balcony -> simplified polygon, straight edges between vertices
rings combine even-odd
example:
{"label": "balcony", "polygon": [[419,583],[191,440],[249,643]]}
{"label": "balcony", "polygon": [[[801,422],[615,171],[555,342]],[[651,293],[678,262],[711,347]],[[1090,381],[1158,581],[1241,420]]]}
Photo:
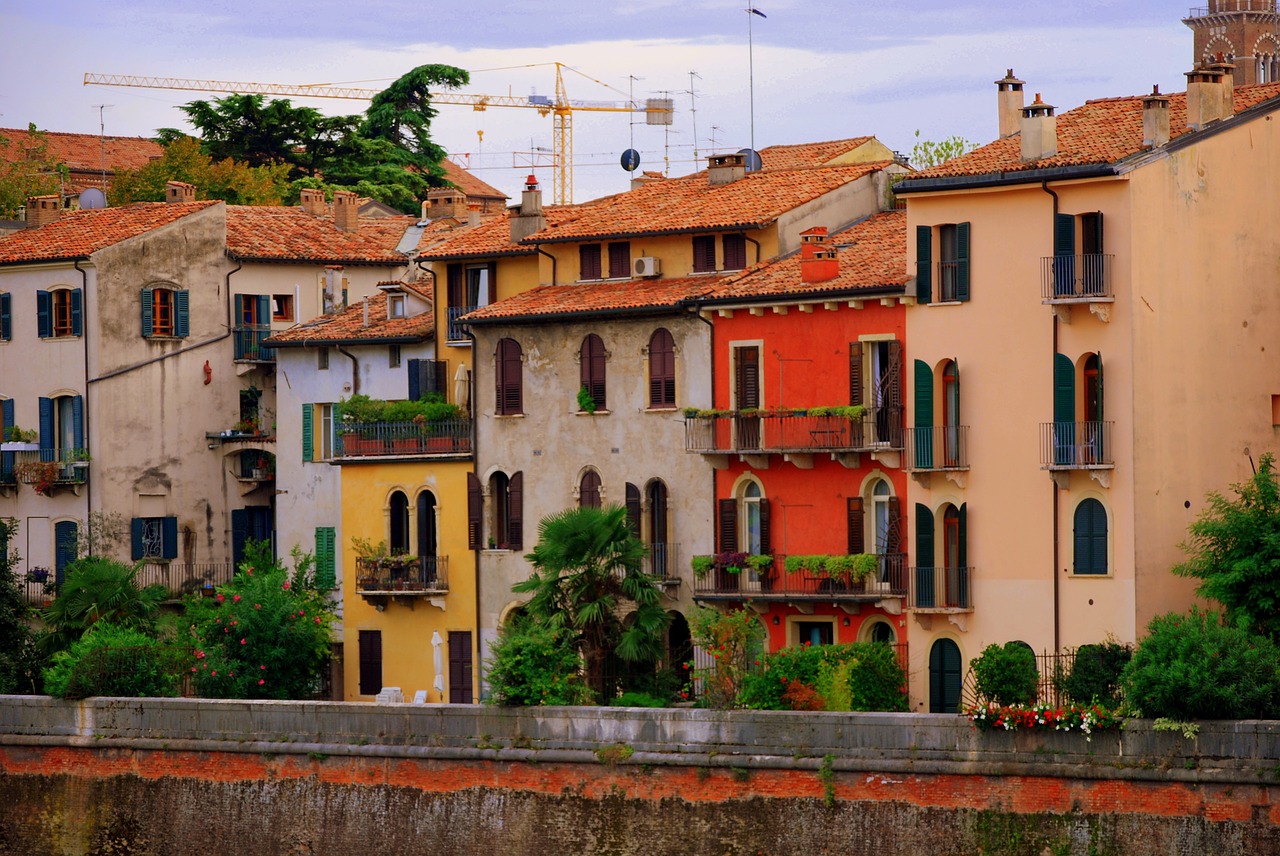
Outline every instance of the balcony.
{"label": "balcony", "polygon": [[[152,585],[160,585],[166,590],[166,600],[175,601],[189,594],[205,594],[212,595],[216,587],[229,584],[234,576],[235,568],[231,562],[205,563],[158,562],[144,560],[135,579],[139,588]],[[51,569],[34,567],[18,580],[24,588],[25,601],[34,605],[48,605],[57,594],[57,581]]]}
{"label": "balcony", "polygon": [[924,426],[907,429],[904,468],[911,472],[916,479],[927,486],[930,473],[941,472],[962,488],[965,481],[964,473],[970,468],[967,453],[967,442],[968,426]]}
{"label": "balcony", "polygon": [[468,457],[472,451],[472,421],[469,417],[436,421],[418,422],[369,422],[349,423],[343,427],[334,451],[334,458],[340,461],[365,460],[375,458],[436,457]]}
{"label": "balcony", "polygon": [[233,327],[234,353],[235,362],[251,363],[274,364],[276,360],[275,349],[263,345],[262,342],[271,335],[271,329],[269,325],[246,325]]}
{"label": "balcony", "polygon": [[680,581],[679,567],[677,563],[679,554],[679,545],[672,543],[652,543],[646,545],[648,551],[642,561],[642,570],[656,581],[659,586],[678,585]]}
{"label": "balcony", "polygon": [[1042,285],[1042,302],[1051,306],[1064,322],[1071,323],[1070,307],[1075,304],[1085,304],[1101,321],[1109,321],[1110,306],[1114,301],[1111,269],[1114,256],[1110,254],[1091,253],[1087,254],[1061,255],[1042,257],[1041,273]]}
{"label": "balcony", "polygon": [[447,319],[448,323],[447,340],[449,344],[469,344],[470,340],[465,333],[465,325],[457,323],[457,319],[481,307],[478,306],[449,306],[447,310]]}
{"label": "balcony", "polygon": [[0,452],[0,488],[16,489],[19,484],[30,484],[38,494],[49,496],[62,489],[68,489],[78,495],[82,486],[88,481],[90,457],[85,449],[62,450],[33,448],[13,449],[7,448]]}
{"label": "balcony", "polygon": [[1110,471],[1114,469],[1114,461],[1112,449],[1112,422],[1092,421],[1088,422],[1058,422],[1042,423],[1040,427],[1040,444],[1041,468],[1049,471],[1059,485],[1065,488],[1070,471],[1086,471],[1105,487],[1110,487]]}
{"label": "balcony", "polygon": [[[803,469],[811,466],[811,454],[830,453],[849,466],[857,466],[857,461],[839,457],[865,452],[877,456],[901,451],[903,447],[902,407],[881,407],[877,408],[813,408],[808,411],[788,411],[761,413],[718,411],[686,411],[686,452],[724,456],[736,454],[748,457],[781,454]],[[837,409],[843,411],[861,411],[860,415],[819,413]],[[755,462],[759,466],[768,462]]]}
{"label": "balcony", "polygon": [[715,562],[700,574],[695,570],[694,595],[696,600],[815,602],[874,602],[890,598],[907,597],[906,554],[882,554],[876,556],[878,567],[868,579],[856,580],[820,571],[795,570],[787,571],[787,556],[776,555],[766,568],[755,569],[745,565],[736,570],[722,562]]}
{"label": "balcony", "polygon": [[909,569],[910,591],[907,608],[918,611],[973,611],[971,588],[972,567],[915,567]]}
{"label": "balcony", "polygon": [[412,607],[416,601],[425,599],[433,605],[444,608],[443,596],[449,592],[447,577],[448,556],[431,557],[394,556],[374,558],[358,557],[356,561],[356,592],[367,601],[382,609],[390,598],[403,602]]}

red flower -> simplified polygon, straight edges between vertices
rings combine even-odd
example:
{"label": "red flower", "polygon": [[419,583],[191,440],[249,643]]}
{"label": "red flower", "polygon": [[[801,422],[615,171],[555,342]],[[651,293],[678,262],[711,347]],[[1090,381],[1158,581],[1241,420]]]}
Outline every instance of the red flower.
{"label": "red flower", "polygon": [[246,638],[243,638],[240,640],[240,644],[245,645],[247,640]]}
{"label": "red flower", "polygon": [[235,594],[233,598],[233,602],[237,602],[237,603],[241,600],[241,596],[239,594]]}
{"label": "red flower", "polygon": [[258,682],[258,686],[259,684],[260,686],[265,684],[265,680],[264,679],[260,679]]}

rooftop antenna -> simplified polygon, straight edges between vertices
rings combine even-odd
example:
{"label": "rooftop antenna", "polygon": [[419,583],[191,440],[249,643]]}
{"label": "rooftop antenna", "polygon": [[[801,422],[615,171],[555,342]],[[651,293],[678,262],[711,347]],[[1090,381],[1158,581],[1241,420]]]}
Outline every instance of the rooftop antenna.
{"label": "rooftop antenna", "polygon": [[713,152],[715,152],[717,148],[716,137],[717,132],[722,131],[722,128],[716,125],[712,125],[711,128],[710,144]]}
{"label": "rooftop antenna", "polygon": [[[664,126],[664,165],[663,174],[668,176],[671,174],[670,167],[670,144],[669,140],[671,129],[670,123]],[[658,90],[664,99],[669,97],[672,93],[667,90]]]}
{"label": "rooftop antenna", "polygon": [[689,73],[690,81],[690,86],[688,93],[691,97],[691,115],[694,144],[694,160],[695,164],[700,161],[697,141],[696,120],[696,95],[694,87],[694,78],[701,79],[699,74],[695,71],[691,70]]}
{"label": "rooftop antenna", "polygon": [[750,148],[755,151],[754,130],[754,113],[753,36],[752,32],[753,16],[759,16],[763,18],[768,18],[765,14],[754,7],[754,0],[748,0],[748,7],[746,11],[748,15],[749,52],[749,90],[750,112]]}
{"label": "rooftop antenna", "polygon": [[104,113],[105,109],[114,105],[101,104],[99,105],[91,105],[98,109],[100,114],[100,136],[101,158],[101,182],[104,193],[107,187],[106,174],[105,133],[105,124]]}
{"label": "rooftop antenna", "polygon": [[[643,79],[633,75],[628,76],[629,83],[628,98],[629,106],[634,106],[635,102],[634,97],[634,82]],[[629,121],[629,148],[634,149],[634,136],[635,118],[633,114]]]}

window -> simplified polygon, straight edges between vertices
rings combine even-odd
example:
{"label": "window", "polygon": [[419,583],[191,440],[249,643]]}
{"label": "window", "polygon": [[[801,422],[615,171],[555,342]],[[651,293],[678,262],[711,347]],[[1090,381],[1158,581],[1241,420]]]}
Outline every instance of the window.
{"label": "window", "polygon": [[830,645],[834,644],[834,620],[821,620],[817,621],[795,621],[796,635],[796,645],[802,646],[807,644],[811,646]]}
{"label": "window", "polygon": [[850,344],[850,405],[869,405],[871,436],[864,438],[871,444],[896,448],[901,446],[904,409],[902,405],[902,379],[903,369],[902,342],[895,340],[869,340]]}
{"label": "window", "polygon": [[65,460],[71,451],[85,449],[83,422],[83,400],[81,396],[63,396],[55,398],[38,398],[39,418],[39,441],[42,460]]}
{"label": "window", "polygon": [[[517,472],[508,477],[505,473],[498,471],[491,476],[489,482],[489,521],[488,547],[492,549],[523,550],[522,503],[522,472]],[[479,521],[475,520],[469,528],[479,533]],[[472,509],[469,502],[469,515]]]}
{"label": "window", "polygon": [[380,630],[358,630],[359,694],[375,696],[382,690],[382,635]]}
{"label": "window", "polygon": [[672,408],[676,407],[675,378],[675,347],[672,335],[665,328],[660,328],[651,335],[648,348],[649,386],[649,409]]}
{"label": "window", "polygon": [[408,359],[408,399],[413,400],[421,400],[432,394],[436,394],[448,399],[448,362],[443,360]]}
{"label": "window", "polygon": [[404,295],[389,295],[387,304],[388,308],[388,319],[405,318],[405,299]]}
{"label": "window", "polygon": [[[1108,275],[1103,237],[1103,216],[1101,212],[1091,212],[1079,215],[1057,213],[1054,220],[1053,297],[1081,296],[1106,296],[1109,292]],[[1080,239],[1077,245],[1077,231]]]}
{"label": "window", "polygon": [[187,337],[189,328],[189,292],[157,286],[143,290],[141,294],[142,322],[142,335],[147,338],[156,337]]}
{"label": "window", "polygon": [[946,638],[936,640],[931,648],[929,659],[929,713],[958,713],[959,709],[962,681],[962,659],[960,651],[955,642]]}
{"label": "window", "polygon": [[435,558],[438,552],[437,521],[436,515],[437,509],[436,499],[432,491],[424,490],[419,493],[416,502],[417,521],[416,526],[417,554],[423,562],[423,566],[431,580],[435,580]]}
{"label": "window", "polygon": [[54,524],[54,545],[55,581],[60,584],[64,582],[66,569],[77,557],[79,539],[78,530],[78,523],[74,521],[63,520]]}
{"label": "window", "polygon": [[738,234],[727,234],[722,237],[723,258],[723,269],[727,271],[745,269],[747,265],[746,260],[746,240],[744,235]]}
{"label": "window", "polygon": [[[938,299],[945,302],[968,301],[970,297],[970,242],[971,224],[967,222],[934,226],[918,226],[916,233],[917,275],[917,299],[919,303],[926,304],[932,302],[935,277],[938,287]],[[937,246],[937,266],[934,270],[935,248],[935,238]]]}
{"label": "window", "polygon": [[328,370],[329,366],[330,356],[329,349],[321,347],[317,351],[317,370]]}
{"label": "window", "polygon": [[519,344],[514,339],[504,338],[498,342],[495,355],[496,396],[495,403],[495,413],[499,415],[517,415],[522,413],[522,352]]}
{"label": "window", "polygon": [[11,294],[7,293],[0,293],[0,341],[8,341],[12,339]]}
{"label": "window", "polygon": [[595,334],[588,334],[584,339],[580,349],[580,384],[586,389],[592,400],[597,411],[606,410],[606,354],[602,340]]}
{"label": "window", "polygon": [[447,639],[448,651],[448,666],[449,704],[469,704],[475,701],[472,686],[473,660],[472,655],[472,635],[470,631],[449,631]]}
{"label": "window", "polygon": [[[763,407],[760,383],[760,347],[756,345],[734,345],[732,349],[733,373],[733,407],[736,411],[751,410]],[[737,415],[734,421],[735,447],[739,449],[758,449],[761,445],[761,421],[759,417]]]}
{"label": "window", "polygon": [[272,295],[271,301],[272,313],[272,321],[278,321],[288,322],[294,320],[294,313],[293,296],[286,294]]}
{"label": "window", "polygon": [[589,470],[582,475],[580,480],[578,502],[580,508],[601,508],[602,504],[601,489],[601,480],[599,474],[593,470]]}
{"label": "window", "polygon": [[1078,503],[1074,515],[1074,553],[1073,572],[1078,575],[1104,575],[1108,573],[1108,526],[1106,509],[1098,499],[1088,498]]}
{"label": "window", "polygon": [[388,511],[389,533],[389,550],[392,555],[401,555],[410,553],[409,532],[409,512],[407,496],[402,492],[397,490],[392,493],[390,497]]}
{"label": "window", "polygon": [[631,278],[631,256],[629,242],[616,242],[608,244],[609,267],[608,278]]}
{"label": "window", "polygon": [[758,481],[748,478],[737,487],[734,498],[719,499],[719,552],[744,552],[767,555],[771,552],[770,513],[769,501],[765,496]]}
{"label": "window", "polygon": [[401,349],[399,345],[393,345],[388,345],[388,362],[389,368],[398,368],[401,364]]}
{"label": "window", "polygon": [[177,517],[153,517],[151,518],[133,518],[131,522],[131,557],[134,561],[146,559],[172,559],[177,557],[178,538]]}
{"label": "window", "polygon": [[[865,495],[846,498],[848,554],[874,553],[887,557],[881,561],[881,581],[889,579],[891,569],[900,564],[902,523],[899,497],[892,495],[890,485],[883,478],[877,478],[865,487]],[[871,513],[867,514],[867,505]]]}
{"label": "window", "polygon": [[496,263],[491,263],[470,265],[449,264],[447,273],[448,303],[451,319],[481,306],[485,306],[496,300]]}
{"label": "window", "polygon": [[715,235],[700,235],[692,238],[693,253],[693,272],[698,273],[716,271],[716,246]]}
{"label": "window", "polygon": [[580,265],[579,280],[594,280],[602,278],[601,252],[601,244],[584,244],[579,246]]}
{"label": "window", "polygon": [[322,590],[330,590],[336,588],[336,527],[315,527],[315,581],[316,587]]}
{"label": "window", "polygon": [[78,289],[69,289],[63,288],[50,291],[37,291],[37,318],[38,334],[40,338],[50,338],[76,336],[82,335],[82,291]]}
{"label": "window", "polygon": [[668,543],[669,509],[667,485],[661,479],[655,479],[646,484],[645,499],[648,509],[648,540],[650,559],[649,573],[658,579],[665,579],[674,570],[675,554],[675,546]]}

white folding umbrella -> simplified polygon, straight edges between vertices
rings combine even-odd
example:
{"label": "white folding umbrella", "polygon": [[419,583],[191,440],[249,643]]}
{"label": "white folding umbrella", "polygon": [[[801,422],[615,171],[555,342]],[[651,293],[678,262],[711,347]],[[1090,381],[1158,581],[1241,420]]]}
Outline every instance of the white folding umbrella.
{"label": "white folding umbrella", "polygon": [[469,371],[465,365],[459,365],[455,374],[454,382],[455,384],[455,404],[460,407],[466,409],[469,403],[470,383],[470,375]]}
{"label": "white folding umbrella", "polygon": [[434,666],[435,676],[433,680],[433,688],[439,692],[441,697],[441,701],[443,701],[445,684],[444,677],[443,639],[438,631],[434,631],[431,642],[433,649]]}

